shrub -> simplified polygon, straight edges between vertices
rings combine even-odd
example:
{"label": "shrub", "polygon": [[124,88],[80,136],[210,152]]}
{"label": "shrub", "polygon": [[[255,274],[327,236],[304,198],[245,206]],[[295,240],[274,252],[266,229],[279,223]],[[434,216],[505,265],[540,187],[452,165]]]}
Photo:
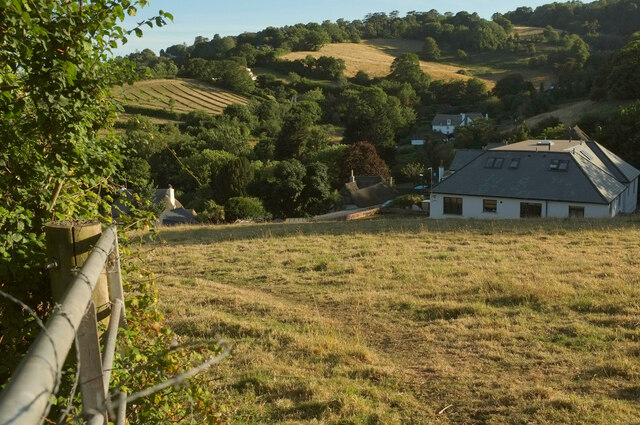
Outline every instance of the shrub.
{"label": "shrub", "polygon": [[197,216],[199,220],[204,223],[212,223],[216,224],[224,222],[225,218],[225,210],[224,206],[218,205],[214,201],[210,200],[205,202],[203,210]]}
{"label": "shrub", "polygon": [[423,199],[421,195],[415,194],[408,194],[396,198],[388,205],[389,207],[402,208],[409,208],[413,205],[420,205]]}
{"label": "shrub", "polygon": [[266,214],[263,206],[259,200],[255,198],[239,197],[234,197],[229,199],[225,205],[225,215],[228,222],[245,219],[254,220],[261,220],[265,218]]}

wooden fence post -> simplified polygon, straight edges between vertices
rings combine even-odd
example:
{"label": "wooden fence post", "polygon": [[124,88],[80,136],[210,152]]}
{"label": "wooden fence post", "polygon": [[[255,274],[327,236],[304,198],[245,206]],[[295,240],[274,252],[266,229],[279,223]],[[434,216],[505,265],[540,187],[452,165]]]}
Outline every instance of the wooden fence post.
{"label": "wooden fence post", "polygon": [[[106,394],[103,384],[103,374],[97,323],[98,319],[108,326],[110,307],[110,301],[106,274],[104,270],[97,281],[93,294],[93,298],[77,331],[78,345],[76,349],[80,356],[79,381],[83,403],[83,414],[87,418],[96,413],[103,413]],[[58,266],[50,269],[51,284],[54,301],[60,300],[71,282],[86,260],[102,234],[102,226],[100,222],[78,221],[80,222],[54,222],[45,224],[45,231],[48,257],[55,260]]]}
{"label": "wooden fence post", "polygon": [[[92,248],[96,244],[102,233],[102,226],[100,222],[94,221],[60,221],[45,224],[45,228],[47,255],[49,259],[55,259],[58,266],[50,270],[51,289],[54,301],[59,301],[78,270],[82,267]],[[108,326],[110,306],[109,291],[105,273],[99,279],[93,294],[93,299],[99,321]]]}

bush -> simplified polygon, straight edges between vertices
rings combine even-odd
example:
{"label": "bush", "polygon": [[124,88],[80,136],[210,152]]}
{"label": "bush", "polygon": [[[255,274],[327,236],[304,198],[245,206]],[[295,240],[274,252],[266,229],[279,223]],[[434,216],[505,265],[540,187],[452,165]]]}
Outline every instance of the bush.
{"label": "bush", "polygon": [[233,197],[228,200],[224,208],[227,222],[246,219],[253,220],[261,220],[265,218],[266,214],[263,206],[259,200],[255,198],[239,197]]}
{"label": "bush", "polygon": [[415,194],[404,195],[396,198],[387,206],[391,207],[400,208],[409,208],[413,205],[417,205],[420,206],[423,199],[421,195]]}
{"label": "bush", "polygon": [[204,206],[204,210],[199,213],[197,217],[200,222],[207,223],[211,223],[216,224],[224,222],[225,218],[225,208],[222,206],[215,203],[215,202],[211,200],[205,202]]}

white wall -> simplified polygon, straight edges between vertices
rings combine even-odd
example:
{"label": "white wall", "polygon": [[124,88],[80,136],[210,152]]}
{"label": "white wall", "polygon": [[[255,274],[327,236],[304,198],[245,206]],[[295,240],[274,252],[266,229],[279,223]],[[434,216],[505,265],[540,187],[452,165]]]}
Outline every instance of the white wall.
{"label": "white wall", "polygon": [[[443,203],[444,195],[440,194],[431,194],[430,218],[475,218],[498,219],[520,218],[520,202],[540,203],[542,206],[542,217],[567,218],[569,211],[569,206],[580,206],[584,207],[584,213],[586,218],[595,218],[610,217],[609,205],[572,203],[548,201],[540,201],[499,198],[466,196],[446,195],[452,197],[459,197],[463,198],[462,204],[462,215],[447,215],[443,214]],[[497,202],[497,212],[483,212],[483,199],[495,199]]]}
{"label": "white wall", "polygon": [[438,131],[444,134],[453,134],[455,129],[455,126],[451,125],[448,126],[444,125],[445,126],[439,125],[433,125],[432,128],[433,131]]}
{"label": "white wall", "polygon": [[627,186],[627,188],[621,197],[621,201],[620,212],[627,213],[632,213],[636,210],[637,206],[637,198],[638,180],[637,178]]}

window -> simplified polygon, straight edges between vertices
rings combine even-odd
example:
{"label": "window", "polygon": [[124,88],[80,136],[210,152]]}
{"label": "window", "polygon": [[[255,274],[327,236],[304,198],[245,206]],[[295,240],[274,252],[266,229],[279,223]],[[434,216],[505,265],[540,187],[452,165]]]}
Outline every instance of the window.
{"label": "window", "polygon": [[497,202],[496,200],[488,199],[483,199],[483,212],[488,212],[493,213],[497,212]]}
{"label": "window", "polygon": [[504,160],[503,158],[488,158],[485,164],[485,168],[493,168],[498,169],[502,167]]}
{"label": "window", "polygon": [[443,204],[443,214],[462,215],[462,198],[444,197]]}
{"label": "window", "polygon": [[552,159],[549,165],[549,170],[554,171],[567,171],[568,167],[568,160],[564,160]]}
{"label": "window", "polygon": [[520,218],[541,217],[542,215],[542,204],[538,203],[531,203],[521,202],[520,205]]}
{"label": "window", "polygon": [[569,206],[568,209],[568,216],[571,217],[584,217],[584,207],[578,206]]}
{"label": "window", "polygon": [[510,169],[515,169],[519,168],[520,158],[513,158],[510,163],[509,168]]}

